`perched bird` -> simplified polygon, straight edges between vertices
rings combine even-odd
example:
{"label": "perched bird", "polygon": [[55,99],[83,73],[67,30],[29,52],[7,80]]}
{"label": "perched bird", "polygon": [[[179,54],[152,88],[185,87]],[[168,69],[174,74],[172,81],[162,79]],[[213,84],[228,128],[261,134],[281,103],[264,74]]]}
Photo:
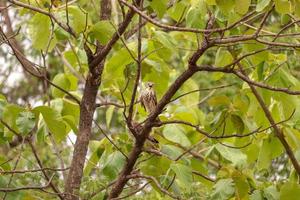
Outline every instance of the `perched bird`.
{"label": "perched bird", "polygon": [[[141,104],[147,112],[149,114],[151,114],[155,109],[157,105],[157,101],[156,94],[154,88],[154,83],[150,82],[147,82],[145,85],[145,89],[141,92],[140,101]],[[158,141],[156,139],[149,135],[148,140],[149,140],[154,143],[158,143]],[[160,121],[158,118],[157,121]]]}
{"label": "perched bird", "polygon": [[157,105],[157,101],[156,94],[154,88],[154,83],[150,82],[148,82],[145,84],[145,88],[141,93],[140,100],[141,104],[147,112],[149,114],[151,114],[155,109]]}

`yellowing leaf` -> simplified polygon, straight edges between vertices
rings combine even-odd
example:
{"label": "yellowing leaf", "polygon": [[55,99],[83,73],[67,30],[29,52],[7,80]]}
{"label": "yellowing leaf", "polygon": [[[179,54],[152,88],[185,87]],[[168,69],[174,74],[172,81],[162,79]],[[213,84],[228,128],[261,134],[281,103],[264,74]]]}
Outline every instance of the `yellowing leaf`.
{"label": "yellowing leaf", "polygon": [[230,13],[230,11],[234,8],[235,4],[234,0],[216,0],[216,3],[218,7],[219,7],[222,12],[222,13],[226,14]]}
{"label": "yellowing leaf", "polygon": [[257,1],[256,10],[257,12],[261,12],[262,10],[268,6],[271,0],[259,0]]}
{"label": "yellowing leaf", "polygon": [[274,0],[275,4],[275,9],[278,13],[283,14],[288,14],[292,12],[293,8],[292,6],[292,2],[289,0]]}
{"label": "yellowing leaf", "polygon": [[235,0],[235,11],[240,14],[243,15],[247,13],[250,5],[251,4],[251,0]]}
{"label": "yellowing leaf", "polygon": [[300,195],[300,188],[299,184],[294,183],[290,182],[285,183],[281,188],[280,193],[280,200],[298,200]]}

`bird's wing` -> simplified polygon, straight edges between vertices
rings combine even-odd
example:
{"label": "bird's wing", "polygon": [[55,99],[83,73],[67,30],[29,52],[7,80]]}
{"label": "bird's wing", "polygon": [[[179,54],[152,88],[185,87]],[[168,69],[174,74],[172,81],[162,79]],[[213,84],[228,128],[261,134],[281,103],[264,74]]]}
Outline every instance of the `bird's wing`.
{"label": "bird's wing", "polygon": [[157,103],[157,99],[156,94],[157,93],[153,92],[153,99],[156,107]]}
{"label": "bird's wing", "polygon": [[146,112],[146,106],[145,108],[143,93],[140,97],[140,102],[142,106],[145,110]]}

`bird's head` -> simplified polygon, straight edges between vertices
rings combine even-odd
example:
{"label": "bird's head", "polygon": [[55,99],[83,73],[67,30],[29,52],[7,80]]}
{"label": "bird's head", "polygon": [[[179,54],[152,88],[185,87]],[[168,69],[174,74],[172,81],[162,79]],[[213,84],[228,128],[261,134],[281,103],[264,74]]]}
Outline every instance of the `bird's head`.
{"label": "bird's head", "polygon": [[147,82],[146,84],[146,88],[153,88],[154,87],[154,83],[152,82]]}

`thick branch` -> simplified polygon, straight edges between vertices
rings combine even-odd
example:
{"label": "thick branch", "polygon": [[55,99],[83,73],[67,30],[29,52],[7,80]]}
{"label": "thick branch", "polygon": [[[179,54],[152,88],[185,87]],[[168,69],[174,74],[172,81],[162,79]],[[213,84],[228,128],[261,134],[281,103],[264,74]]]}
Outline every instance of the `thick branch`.
{"label": "thick branch", "polygon": [[[114,34],[108,44],[104,46],[98,46],[98,48],[96,56],[92,55],[87,47],[86,50],[89,62],[89,67],[90,71],[87,78],[84,90],[83,97],[80,104],[80,116],[79,131],[74,148],[73,156],[72,161],[66,183],[65,187],[66,199],[71,200],[78,200],[78,195],[73,194],[79,194],[81,181],[83,174],[83,170],[89,142],[93,120],[93,116],[96,108],[96,104],[95,102],[99,87],[101,83],[101,78],[104,66],[104,62],[107,55],[119,38],[125,31],[131,20],[135,12],[129,11],[124,21],[120,25],[118,29],[118,33]],[[101,5],[101,20],[106,20],[110,18],[111,10],[106,7],[110,4],[110,0],[102,0]]]}

